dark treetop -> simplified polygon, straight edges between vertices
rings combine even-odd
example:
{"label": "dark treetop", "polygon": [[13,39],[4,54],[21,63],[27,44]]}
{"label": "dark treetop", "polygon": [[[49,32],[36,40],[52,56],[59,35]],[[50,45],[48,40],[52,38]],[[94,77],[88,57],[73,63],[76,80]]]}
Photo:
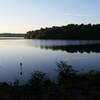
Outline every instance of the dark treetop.
{"label": "dark treetop", "polygon": [[94,25],[90,24],[85,25],[83,24],[79,24],[81,25],[75,24],[69,24],[69,25],[58,27],[54,26],[50,28],[42,28],[39,30],[32,31],[28,31],[26,35],[25,34],[25,38],[32,39],[75,39],[84,40],[88,40],[93,39],[91,40],[95,39],[93,40],[99,40],[100,38],[100,24],[92,24]]}

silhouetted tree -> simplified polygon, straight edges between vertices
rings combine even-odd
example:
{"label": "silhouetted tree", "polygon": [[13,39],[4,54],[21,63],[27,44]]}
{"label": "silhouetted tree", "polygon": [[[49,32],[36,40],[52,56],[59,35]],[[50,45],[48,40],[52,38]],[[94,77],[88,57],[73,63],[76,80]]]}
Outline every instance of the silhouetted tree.
{"label": "silhouetted tree", "polygon": [[79,24],[81,25],[75,24],[69,24],[69,25],[58,27],[54,26],[50,28],[42,28],[39,30],[31,31],[27,32],[27,35],[26,33],[25,38],[34,39],[100,39],[100,24],[92,24],[94,25],[90,24],[85,25],[83,24]]}

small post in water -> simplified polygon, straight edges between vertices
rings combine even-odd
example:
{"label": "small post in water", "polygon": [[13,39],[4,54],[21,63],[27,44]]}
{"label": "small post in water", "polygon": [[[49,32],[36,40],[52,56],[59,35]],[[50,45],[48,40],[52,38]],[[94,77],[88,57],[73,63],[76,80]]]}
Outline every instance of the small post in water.
{"label": "small post in water", "polygon": [[21,61],[20,63],[20,75],[24,74],[22,72],[22,65],[23,65]]}

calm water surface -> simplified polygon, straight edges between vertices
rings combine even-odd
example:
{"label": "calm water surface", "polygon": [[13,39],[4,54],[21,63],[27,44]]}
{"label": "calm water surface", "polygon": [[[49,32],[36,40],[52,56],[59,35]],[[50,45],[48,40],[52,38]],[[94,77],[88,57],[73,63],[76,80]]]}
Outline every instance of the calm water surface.
{"label": "calm water surface", "polygon": [[[66,61],[69,64],[73,66],[73,68],[81,72],[86,72],[93,69],[98,70],[100,70],[100,41],[78,41],[80,40],[75,41],[57,40],[36,40],[18,39],[1,39],[0,42],[0,79],[1,83],[3,81],[12,82],[18,79],[23,83],[28,82],[26,81],[30,79],[31,73],[38,70],[41,71],[48,73],[48,76],[53,79],[55,78],[57,73],[56,72],[57,67],[56,66],[56,62],[62,61]],[[24,74],[20,75],[20,62],[24,63],[23,64],[22,69],[23,73]]]}

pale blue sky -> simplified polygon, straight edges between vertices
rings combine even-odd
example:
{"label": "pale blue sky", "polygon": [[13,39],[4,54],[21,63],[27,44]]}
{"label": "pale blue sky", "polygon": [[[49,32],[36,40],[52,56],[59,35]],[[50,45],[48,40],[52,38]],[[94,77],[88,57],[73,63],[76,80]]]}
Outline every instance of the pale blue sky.
{"label": "pale blue sky", "polygon": [[100,0],[0,0],[0,32],[22,32],[20,33],[26,32],[30,30],[33,30],[38,29],[42,27],[47,27],[64,25],[72,23],[78,23],[76,24],[85,23],[100,23]]}

